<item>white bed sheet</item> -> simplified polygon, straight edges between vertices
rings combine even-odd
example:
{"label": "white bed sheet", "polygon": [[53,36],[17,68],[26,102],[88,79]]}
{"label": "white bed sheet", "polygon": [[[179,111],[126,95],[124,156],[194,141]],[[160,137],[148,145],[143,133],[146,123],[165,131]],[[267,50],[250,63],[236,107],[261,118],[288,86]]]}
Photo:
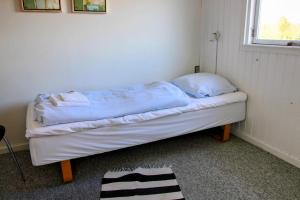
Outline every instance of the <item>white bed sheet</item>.
{"label": "white bed sheet", "polygon": [[200,110],[212,108],[234,103],[246,101],[247,97],[246,93],[240,92],[235,92],[214,97],[202,98],[198,99],[194,98],[190,98],[191,103],[187,106],[161,110],[154,111],[138,114],[129,115],[124,117],[106,119],[102,120],[94,121],[88,121],[72,123],[43,127],[37,122],[35,120],[34,104],[29,105],[27,114],[26,135],[27,138],[43,137],[48,136],[59,135],[72,134],[78,132],[86,131],[91,129],[95,129],[105,127],[110,127],[118,125],[133,124],[166,117],[174,115],[177,115],[189,112],[194,112]]}
{"label": "white bed sheet", "polygon": [[241,102],[232,103],[221,106],[189,112],[182,113],[179,115],[173,115],[137,123],[120,124],[113,126],[108,126],[95,129],[86,130],[70,134],[47,136],[30,138],[29,142],[30,146],[30,151],[33,165],[36,166],[44,165],[53,163],[102,153],[138,145],[160,140],[186,134],[231,123],[239,122],[245,119],[246,105],[246,101],[239,101]]}

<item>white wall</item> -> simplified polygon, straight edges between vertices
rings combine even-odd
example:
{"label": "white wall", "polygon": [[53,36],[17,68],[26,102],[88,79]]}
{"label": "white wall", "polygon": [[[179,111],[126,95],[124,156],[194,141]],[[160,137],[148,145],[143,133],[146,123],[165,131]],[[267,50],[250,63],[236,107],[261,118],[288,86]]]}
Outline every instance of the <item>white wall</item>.
{"label": "white wall", "polygon": [[192,72],[194,66],[199,64],[200,0],[108,0],[109,13],[105,15],[87,14],[71,14],[71,0],[62,0],[63,13],[25,13],[19,11],[18,1],[10,0],[1,0],[0,7],[0,124],[4,124],[8,129],[7,136],[17,149],[23,148],[27,142],[24,137],[25,131],[25,118],[26,106],[40,92],[55,92],[73,89],[78,90],[90,90],[160,80],[168,80],[182,74]]}
{"label": "white wall", "polygon": [[215,61],[215,43],[210,42],[211,34],[217,30],[221,32],[222,36],[220,41],[219,54],[218,58],[219,62],[219,73],[229,78],[243,90],[249,94],[248,111],[246,122],[237,127],[236,133],[244,139],[270,152],[295,165],[300,167],[300,92],[299,88],[300,84],[300,50],[295,50],[291,51],[271,48],[246,48],[242,46],[243,29],[245,17],[246,0],[203,0],[202,5],[201,17],[202,31],[201,44],[202,48],[200,61],[204,71],[214,71]]}

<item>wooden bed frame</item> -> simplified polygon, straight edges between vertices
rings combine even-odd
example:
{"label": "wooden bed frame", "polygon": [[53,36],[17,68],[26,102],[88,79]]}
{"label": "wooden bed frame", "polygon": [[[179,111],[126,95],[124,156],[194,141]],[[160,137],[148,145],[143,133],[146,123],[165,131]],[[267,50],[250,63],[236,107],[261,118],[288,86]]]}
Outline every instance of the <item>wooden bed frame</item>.
{"label": "wooden bed frame", "polygon": [[[61,166],[63,182],[65,183],[72,182],[73,180],[73,175],[72,171],[71,160],[64,160],[66,161],[61,161]],[[224,126],[224,129],[221,135],[217,136],[214,137],[222,142],[225,142],[229,140],[230,138],[231,124],[228,124]]]}

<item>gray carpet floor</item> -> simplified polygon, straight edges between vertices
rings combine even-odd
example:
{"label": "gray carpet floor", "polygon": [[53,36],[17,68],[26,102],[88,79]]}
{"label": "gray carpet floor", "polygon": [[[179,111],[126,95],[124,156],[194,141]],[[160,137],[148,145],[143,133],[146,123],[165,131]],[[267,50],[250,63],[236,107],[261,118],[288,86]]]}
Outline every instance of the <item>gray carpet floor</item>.
{"label": "gray carpet floor", "polygon": [[72,161],[75,178],[74,182],[67,184],[62,184],[59,164],[55,164],[39,167],[33,167],[31,163],[30,156],[28,151],[18,152],[17,155],[22,165],[27,180],[24,185],[9,154],[0,155],[0,199],[36,199],[40,200],[45,199],[81,199],[85,200],[94,199],[99,199],[101,186],[101,180],[105,172],[109,170],[115,170],[124,168],[131,169],[138,167],[156,167],[171,166],[176,175],[184,196],[188,200],[219,200],[223,199],[234,200],[238,199],[247,200],[300,200],[300,169],[293,166],[239,139],[234,137],[228,143],[221,143],[213,139],[209,136],[201,132],[201,134],[193,134],[135,147],[95,156],[79,159]]}

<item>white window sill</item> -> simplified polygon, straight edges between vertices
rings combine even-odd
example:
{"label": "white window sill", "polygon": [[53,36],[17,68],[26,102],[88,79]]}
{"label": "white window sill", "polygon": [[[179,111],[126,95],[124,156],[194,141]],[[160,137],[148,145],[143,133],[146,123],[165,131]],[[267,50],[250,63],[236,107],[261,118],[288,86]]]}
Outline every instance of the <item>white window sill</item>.
{"label": "white window sill", "polygon": [[243,44],[241,50],[244,51],[250,51],[267,53],[271,53],[286,54],[296,55],[300,55],[300,47],[298,46],[286,46],[272,45],[254,44]]}

